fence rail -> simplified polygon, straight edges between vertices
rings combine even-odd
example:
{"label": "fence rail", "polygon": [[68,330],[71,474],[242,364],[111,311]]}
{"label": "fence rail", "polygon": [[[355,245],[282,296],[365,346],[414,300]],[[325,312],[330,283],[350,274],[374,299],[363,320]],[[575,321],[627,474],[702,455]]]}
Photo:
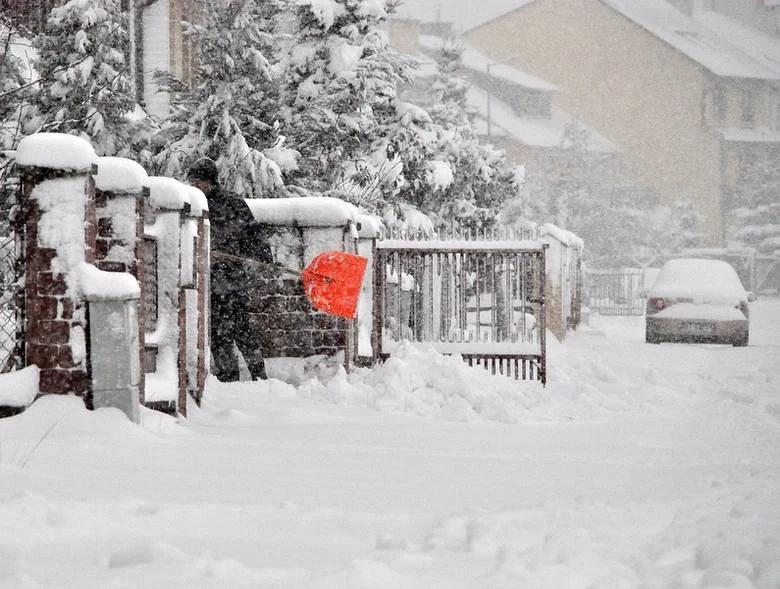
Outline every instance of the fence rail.
{"label": "fence rail", "polygon": [[443,354],[460,354],[466,361],[518,379],[534,379],[546,383],[545,322],[545,245],[535,241],[489,240],[480,241],[387,239],[378,242],[374,278],[374,348],[380,358],[386,357],[403,340],[429,343]]}

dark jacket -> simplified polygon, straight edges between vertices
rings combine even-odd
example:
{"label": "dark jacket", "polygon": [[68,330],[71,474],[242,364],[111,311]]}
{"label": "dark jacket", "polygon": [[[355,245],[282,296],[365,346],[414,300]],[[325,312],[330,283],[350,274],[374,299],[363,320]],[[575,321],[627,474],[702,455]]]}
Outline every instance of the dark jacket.
{"label": "dark jacket", "polygon": [[236,292],[247,288],[249,278],[248,273],[252,260],[267,263],[273,262],[271,251],[262,235],[246,202],[237,194],[218,187],[206,195],[208,201],[211,241],[211,282],[212,292]]}

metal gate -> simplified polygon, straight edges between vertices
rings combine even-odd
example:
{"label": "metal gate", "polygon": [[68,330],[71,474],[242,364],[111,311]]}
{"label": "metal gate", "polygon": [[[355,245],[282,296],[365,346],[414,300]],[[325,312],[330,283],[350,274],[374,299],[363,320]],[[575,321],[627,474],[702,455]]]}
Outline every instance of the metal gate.
{"label": "metal gate", "polygon": [[585,280],[587,299],[587,305],[592,313],[596,313],[604,315],[643,315],[645,308],[645,272],[640,269],[596,270],[590,269],[586,272]]}
{"label": "metal gate", "polygon": [[377,242],[374,270],[374,323],[372,341],[375,357],[386,358],[401,340],[430,343],[440,354],[459,354],[471,365],[481,365],[489,370],[519,379],[546,381],[546,359],[545,260],[546,244],[528,240],[422,240],[386,239]]}

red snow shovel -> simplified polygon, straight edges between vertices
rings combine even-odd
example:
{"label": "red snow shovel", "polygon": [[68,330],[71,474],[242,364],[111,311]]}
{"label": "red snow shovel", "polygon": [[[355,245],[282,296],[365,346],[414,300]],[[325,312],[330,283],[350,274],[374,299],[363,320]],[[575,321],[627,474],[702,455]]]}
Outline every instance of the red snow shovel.
{"label": "red snow shovel", "polygon": [[301,276],[306,296],[316,309],[329,314],[351,319],[355,318],[360,290],[368,260],[364,257],[340,251],[329,251],[318,254],[303,271]]}

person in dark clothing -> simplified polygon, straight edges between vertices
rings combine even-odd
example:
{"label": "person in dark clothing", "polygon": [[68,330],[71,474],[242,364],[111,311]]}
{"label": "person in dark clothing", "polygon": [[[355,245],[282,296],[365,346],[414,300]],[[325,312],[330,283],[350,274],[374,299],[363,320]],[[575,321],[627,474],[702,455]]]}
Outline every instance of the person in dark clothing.
{"label": "person in dark clothing", "polygon": [[253,379],[267,379],[262,351],[252,337],[248,319],[248,313],[250,276],[248,268],[254,261],[272,263],[272,255],[266,243],[259,243],[252,230],[255,226],[253,216],[246,202],[236,193],[224,190],[219,184],[217,167],[214,161],[208,158],[202,158],[195,162],[188,171],[187,180],[189,184],[199,188],[208,200],[211,240],[211,327],[210,332],[214,374],[222,382],[239,381],[239,365],[234,349],[234,344],[242,354]]}

